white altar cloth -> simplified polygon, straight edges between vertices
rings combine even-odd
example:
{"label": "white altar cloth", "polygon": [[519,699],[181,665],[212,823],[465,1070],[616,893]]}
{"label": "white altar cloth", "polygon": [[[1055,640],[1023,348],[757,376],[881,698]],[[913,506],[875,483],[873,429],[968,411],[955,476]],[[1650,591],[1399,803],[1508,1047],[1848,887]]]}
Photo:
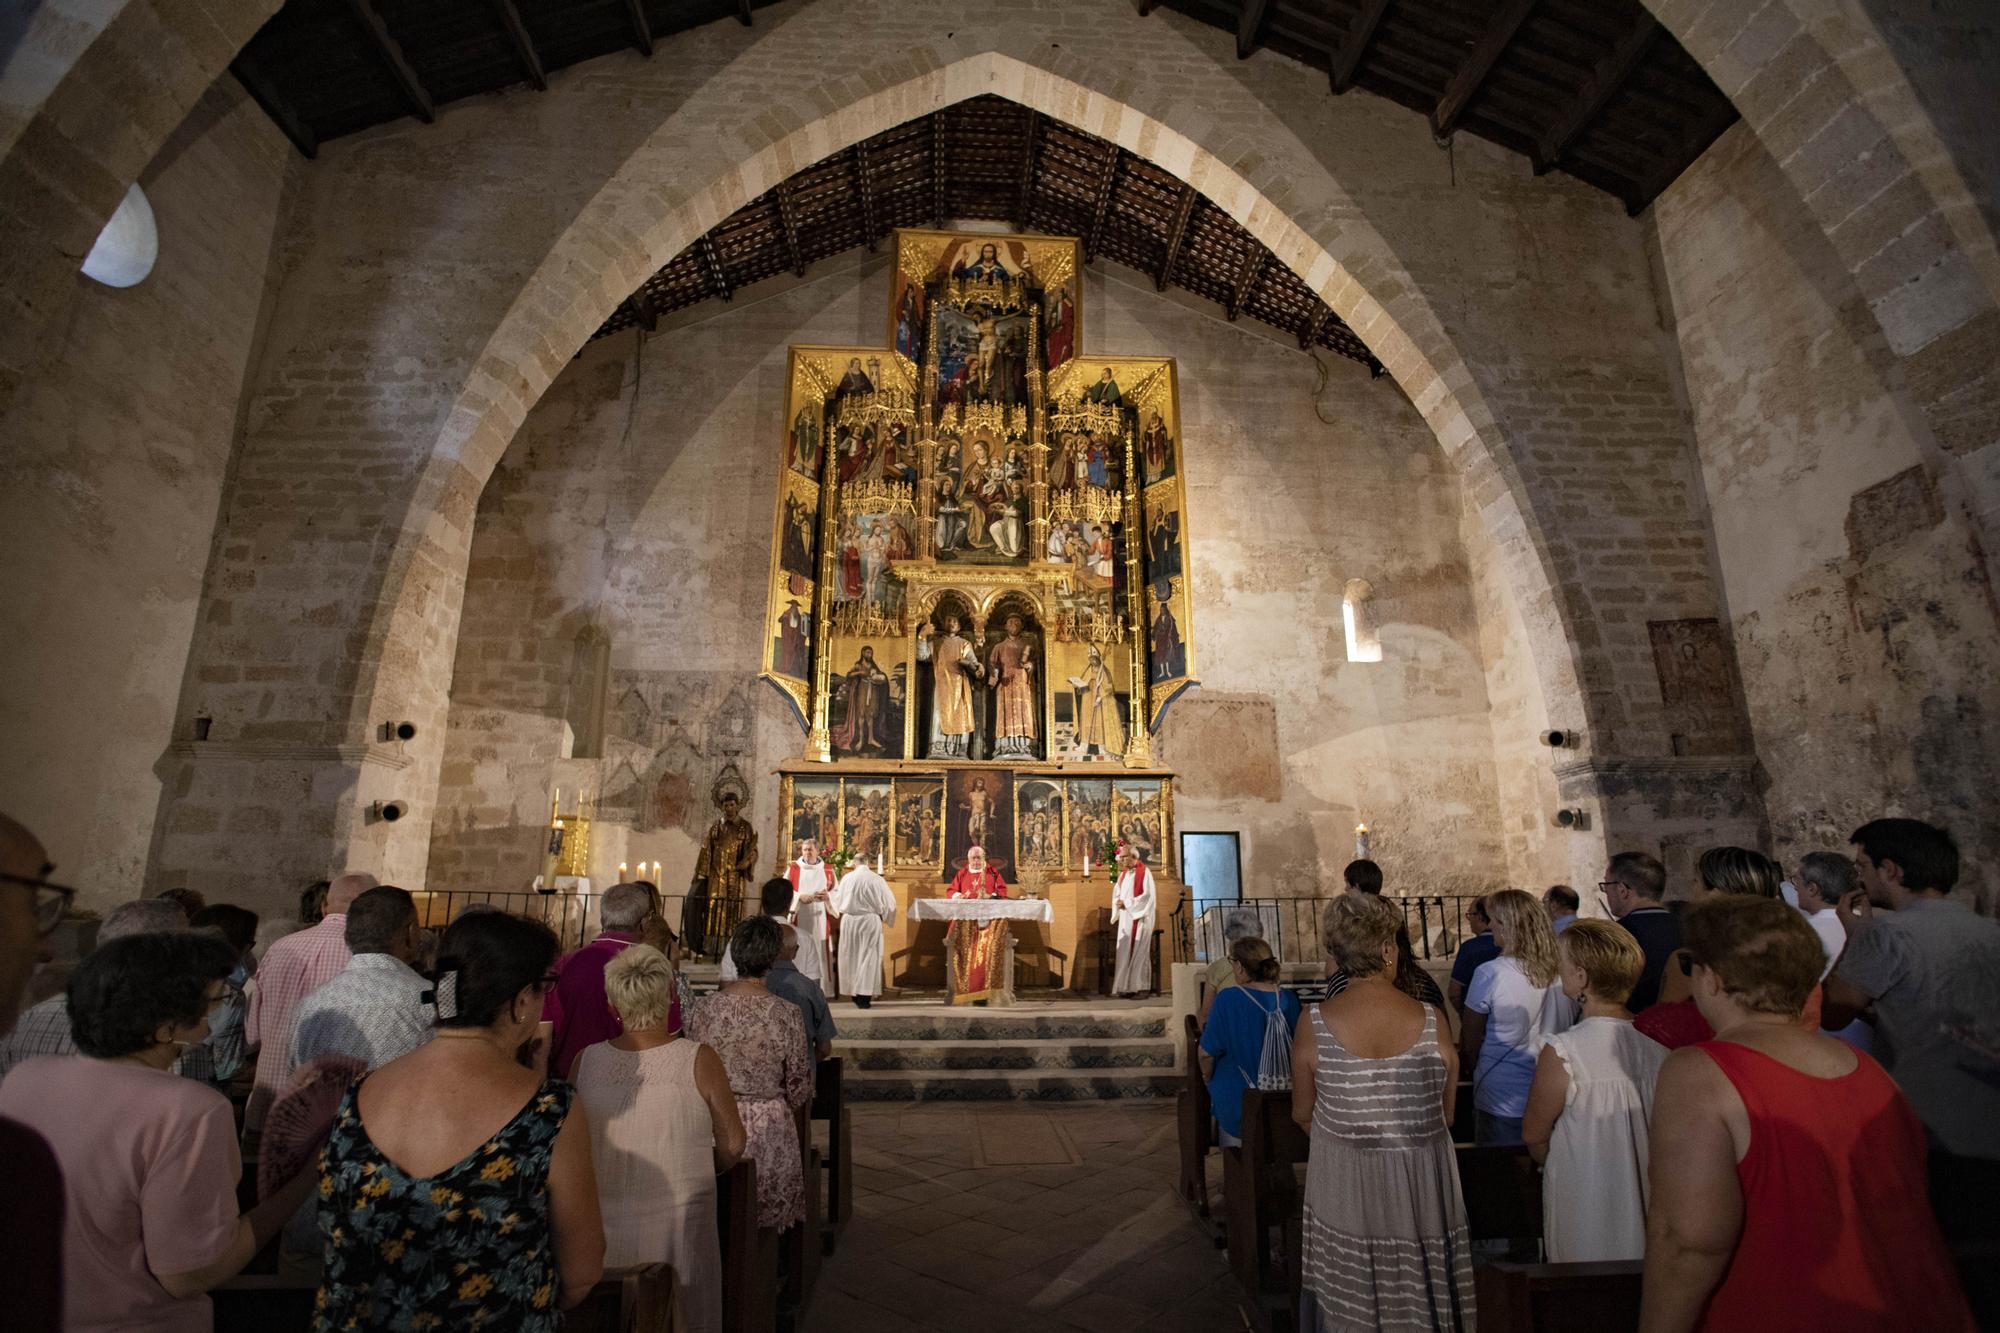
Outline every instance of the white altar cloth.
{"label": "white altar cloth", "polygon": [[982,923],[997,920],[1035,920],[1053,926],[1055,917],[1052,901],[1044,899],[1003,898],[919,898],[911,901],[909,915],[911,920],[968,920]]}

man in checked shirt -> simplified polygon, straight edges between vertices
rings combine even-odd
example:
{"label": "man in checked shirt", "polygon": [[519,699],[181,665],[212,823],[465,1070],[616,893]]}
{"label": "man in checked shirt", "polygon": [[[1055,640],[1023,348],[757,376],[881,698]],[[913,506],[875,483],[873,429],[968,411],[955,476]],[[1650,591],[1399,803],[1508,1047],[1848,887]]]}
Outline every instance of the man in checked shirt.
{"label": "man in checked shirt", "polygon": [[245,1113],[246,1150],[259,1140],[265,1115],[289,1081],[293,1068],[290,1043],[296,1009],[306,996],[345,970],[352,956],[345,939],[346,912],[357,897],[378,885],[375,877],[362,871],[340,875],[329,884],[324,918],[314,926],[279,939],[270,946],[253,981],[245,1027],[246,1042],[259,1053],[254,1085]]}

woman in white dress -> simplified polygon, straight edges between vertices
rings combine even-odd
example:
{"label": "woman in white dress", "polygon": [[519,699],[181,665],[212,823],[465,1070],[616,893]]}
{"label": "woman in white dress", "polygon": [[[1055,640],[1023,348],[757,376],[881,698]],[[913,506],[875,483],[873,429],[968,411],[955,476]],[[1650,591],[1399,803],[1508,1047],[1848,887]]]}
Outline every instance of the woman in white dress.
{"label": "woman in white dress", "polygon": [[1558,938],[1562,992],[1582,1004],[1582,1018],[1565,1033],[1549,1037],[1541,1050],[1522,1128],[1529,1152],[1544,1165],[1544,1231],[1548,1262],[1635,1261],[1644,1258],[1648,1183],[1649,1126],[1655,1081],[1668,1050],[1636,1030],[1625,1004],[1644,966],[1644,955],[1630,934],[1610,921],[1577,920]]}
{"label": "woman in white dress", "polygon": [[606,1239],[605,1270],[666,1262],[672,1266],[687,1333],[721,1333],[722,1276],[714,1178],[742,1155],[747,1137],[724,1066],[714,1050],[667,1028],[675,973],[666,956],[650,946],[635,943],[605,966],[606,996],[625,1024],[623,1035],[585,1049],[575,1065],[574,1082],[588,1113],[592,1154]]}

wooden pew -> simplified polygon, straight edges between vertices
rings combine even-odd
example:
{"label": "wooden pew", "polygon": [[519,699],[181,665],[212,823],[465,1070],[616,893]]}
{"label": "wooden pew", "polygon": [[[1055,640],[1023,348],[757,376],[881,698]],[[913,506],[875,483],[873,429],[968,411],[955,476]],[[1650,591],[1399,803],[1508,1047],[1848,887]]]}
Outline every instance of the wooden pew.
{"label": "wooden pew", "polygon": [[776,1326],[776,1295],[778,1286],[777,1233],[758,1226],[755,1164],[747,1159],[737,1163],[717,1181],[718,1224],[723,1264],[723,1326],[725,1333],[772,1333]]}
{"label": "wooden pew", "polygon": [[1473,1240],[1540,1239],[1543,1233],[1542,1188],[1540,1170],[1524,1147],[1454,1145],[1459,1177],[1467,1212],[1469,1232]]}
{"label": "wooden pew", "polygon": [[1480,1333],[1615,1333],[1637,1327],[1640,1312],[1642,1264],[1637,1262],[1607,1263],[1528,1264],[1497,1262],[1474,1270]]}
{"label": "wooden pew", "polygon": [[669,1333],[674,1323],[675,1275],[671,1265],[658,1264],[607,1273],[578,1306],[564,1313],[563,1333]]}
{"label": "wooden pew", "polygon": [[804,1189],[803,1222],[784,1231],[778,1238],[779,1267],[785,1282],[785,1300],[780,1304],[779,1315],[781,1326],[789,1315],[795,1326],[802,1327],[804,1314],[809,1305],[824,1248],[824,1222],[820,1155],[811,1142],[809,1104],[798,1107],[795,1116],[800,1148]]}
{"label": "wooden pew", "polygon": [[317,1285],[271,1274],[241,1274],[211,1291],[215,1333],[305,1333],[311,1324]]}
{"label": "wooden pew", "polygon": [[1307,1161],[1310,1137],[1291,1120],[1291,1092],[1248,1090],[1243,1093],[1242,1146],[1222,1149],[1227,1242],[1231,1265],[1252,1300],[1262,1327],[1276,1331],[1296,1328],[1303,1199],[1294,1169]]}
{"label": "wooden pew", "polygon": [[810,1120],[827,1123],[828,1148],[825,1157],[826,1176],[823,1190],[826,1224],[824,1242],[825,1252],[831,1254],[835,1249],[841,1232],[853,1212],[852,1115],[844,1100],[844,1066],[840,1056],[818,1062],[814,1095],[810,1107]]}
{"label": "wooden pew", "polygon": [[1186,1066],[1183,1085],[1176,1093],[1177,1134],[1179,1153],[1179,1192],[1204,1224],[1211,1218],[1206,1177],[1206,1156],[1214,1146],[1211,1137],[1212,1111],[1207,1088],[1197,1058],[1201,1028],[1192,1014],[1183,1017],[1186,1040]]}
{"label": "wooden pew", "polygon": [[1470,1078],[1461,1077],[1456,1092],[1453,1117],[1450,1129],[1450,1136],[1454,1144],[1470,1145],[1474,1143],[1476,1128],[1476,1109],[1473,1099],[1473,1087]]}

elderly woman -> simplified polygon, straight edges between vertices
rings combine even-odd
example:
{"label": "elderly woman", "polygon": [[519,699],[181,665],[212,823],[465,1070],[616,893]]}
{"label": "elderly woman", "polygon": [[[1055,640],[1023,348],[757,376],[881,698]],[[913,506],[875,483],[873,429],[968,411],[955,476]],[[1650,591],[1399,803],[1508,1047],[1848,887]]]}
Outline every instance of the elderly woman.
{"label": "elderly woman", "polygon": [[1721,895],[1691,907],[1684,920],[1695,1002],[1716,1037],[1670,1054],[1658,1076],[1650,1151],[1650,1197],[1641,1326],[1645,1333],[1706,1329],[1972,1330],[1974,1323],[1928,1201],[1924,1130],[1906,1099],[1873,1058],[1801,1024],[1801,1014],[1825,963],[1819,939],[1803,917],[1781,900],[1753,895]]}
{"label": "elderly woman", "polygon": [[1448,1129],[1457,1083],[1457,1062],[1440,1011],[1411,997],[1396,986],[1401,912],[1378,897],[1346,894],[1326,908],[1322,932],[1329,959],[1349,976],[1343,992],[1309,1008],[1293,1045],[1293,1118],[1312,1135],[1303,1214],[1302,1327],[1323,1332],[1360,1327],[1473,1330],[1476,1320],[1467,1221]]}
{"label": "elderly woman", "polygon": [[780,957],[783,943],[780,924],[762,915],[740,922],[729,944],[738,976],[695,1007],[687,1035],[716,1051],[727,1071],[746,1132],[745,1156],[756,1163],[759,1225],[781,1231],[804,1219],[804,1179],[794,1110],[811,1099],[814,1075],[800,1009],[766,989],[765,978]]}
{"label": "elderly woman", "polygon": [[1280,967],[1267,942],[1251,936],[1237,941],[1231,952],[1234,985],[1218,994],[1201,1034],[1199,1060],[1223,1146],[1240,1144],[1243,1092],[1250,1088],[1276,1089],[1290,1086],[1290,1038],[1300,1016],[1300,1000],[1278,986]]}
{"label": "elderly woman", "polygon": [[1500,956],[1480,965],[1467,992],[1461,1037],[1464,1059],[1474,1065],[1475,1140],[1481,1144],[1522,1145],[1522,1122],[1541,1047],[1547,1037],[1568,1029],[1575,1019],[1576,1006],[1558,987],[1558,956],[1554,931],[1545,908],[1529,893],[1513,889],[1496,892],[1486,902]]}
{"label": "elderly woman", "polygon": [[1249,909],[1239,909],[1226,914],[1223,929],[1223,953],[1208,964],[1202,980],[1203,993],[1199,1018],[1199,1023],[1206,1024],[1216,999],[1221,992],[1237,984],[1233,954],[1234,946],[1241,940],[1262,937],[1262,925],[1257,912]]}
{"label": "elderly woman", "polygon": [[634,944],[608,962],[604,976],[607,998],[622,1020],[623,1034],[584,1050],[575,1067],[576,1089],[587,1115],[606,1238],[606,1266],[613,1269],[664,1262],[673,1265],[689,1333],[720,1333],[722,1274],[716,1211],[715,1172],[734,1163],[743,1153],[746,1133],[722,1062],[712,1049],[679,1035],[670,1024],[675,970],[664,953],[646,944]]}
{"label": "elderly woman", "polygon": [[371,1073],[345,1094],[323,1153],[319,1214],[327,1245],[313,1325],[315,1333],[351,1328],[505,1328],[526,1333],[551,1333],[561,1327],[561,1309],[580,1302],[602,1274],[605,1244],[586,1118],[569,1083],[543,1079],[523,1061],[555,982],[556,938],[546,926],[502,913],[480,913],[455,920],[441,940],[435,994],[438,1028],[431,1042]]}
{"label": "elderly woman", "polygon": [[209,1330],[214,1319],[207,1292],[237,1274],[305,1199],[314,1175],[305,1170],[247,1214],[239,1215],[236,1193],[241,1166],[229,1100],[211,1086],[168,1072],[182,1053],[208,1036],[208,1017],[230,998],[226,979],[239,962],[239,949],[213,935],[177,932],[135,934],[108,942],[80,963],[67,983],[67,1009],[78,1056],[37,1057],[15,1067],[0,1085],[0,1113],[40,1133],[60,1162],[66,1201],[62,1253],[67,1329]]}

